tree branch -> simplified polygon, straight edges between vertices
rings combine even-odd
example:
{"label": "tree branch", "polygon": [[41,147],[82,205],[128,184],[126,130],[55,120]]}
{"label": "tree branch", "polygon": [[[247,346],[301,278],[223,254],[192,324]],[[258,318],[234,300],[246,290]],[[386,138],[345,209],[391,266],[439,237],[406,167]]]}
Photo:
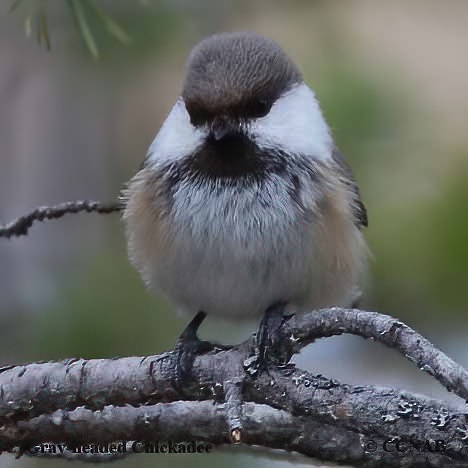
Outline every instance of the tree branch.
{"label": "tree branch", "polygon": [[[20,437],[25,446],[33,446],[49,440],[60,440],[66,443],[69,451],[75,447],[94,443],[97,439],[102,444],[118,441],[163,441],[171,434],[171,443],[175,444],[194,439],[212,445],[219,445],[229,443],[224,413],[209,401],[201,402],[186,401],[139,407],[109,407],[98,413],[82,407],[70,412],[60,410],[50,415],[44,415],[18,424],[15,436]],[[370,436],[363,438],[359,431],[320,421],[311,417],[293,416],[288,412],[253,403],[246,403],[244,409],[245,444],[298,452],[307,456],[337,462],[343,462],[371,466],[377,454],[380,466],[399,466],[400,458],[408,464],[408,454],[402,458],[395,448],[398,440],[387,442],[389,453],[382,450],[388,437]],[[447,466],[457,460],[457,452],[450,447],[444,445],[444,450],[433,454],[417,449],[417,439],[400,439],[401,447],[405,441],[409,451],[409,440],[412,444],[411,467],[419,462],[420,466]],[[140,444],[131,443],[125,444],[127,452],[143,452],[144,442]]]}
{"label": "tree branch", "polygon": [[468,372],[462,367],[438,349],[425,338],[400,321],[390,316],[374,312],[352,309],[331,308],[322,310],[316,313],[294,316],[285,323],[282,331],[285,337],[290,337],[289,353],[295,354],[307,344],[312,343],[316,338],[328,337],[347,333],[374,340],[398,351],[413,363],[421,370],[436,378],[448,391],[452,391],[463,399],[468,400]]}
{"label": "tree branch", "polygon": [[[256,349],[254,337],[228,350],[216,348],[195,358],[191,381],[181,395],[174,381],[174,367],[176,356],[173,351],[154,356],[88,360],[78,359],[6,367],[0,370],[0,450],[12,450],[16,447],[25,450],[33,445],[46,442],[82,444],[109,442],[122,439],[139,441],[169,439],[173,442],[196,439],[217,445],[234,442],[295,451],[324,460],[370,466],[445,466],[449,463],[468,462],[467,445],[468,438],[467,415],[464,410],[439,401],[395,389],[372,386],[352,386],[298,369],[292,364],[273,365],[262,373],[252,367]],[[377,340],[396,349],[463,398],[467,393],[468,373],[405,324],[388,316],[366,311],[332,308],[286,318],[280,331],[281,339],[274,355],[285,360],[316,338],[338,334],[350,333]],[[409,449],[402,451],[396,448],[402,444]]]}
{"label": "tree branch", "polygon": [[44,206],[36,208],[35,210],[8,223],[0,226],[0,237],[4,237],[9,238],[13,236],[19,237],[27,234],[34,221],[41,221],[61,218],[68,213],[77,214],[75,213],[85,212],[89,213],[94,212],[104,214],[120,211],[123,208],[119,202],[109,203],[104,203],[96,201],[79,201],[66,202],[53,206]]}

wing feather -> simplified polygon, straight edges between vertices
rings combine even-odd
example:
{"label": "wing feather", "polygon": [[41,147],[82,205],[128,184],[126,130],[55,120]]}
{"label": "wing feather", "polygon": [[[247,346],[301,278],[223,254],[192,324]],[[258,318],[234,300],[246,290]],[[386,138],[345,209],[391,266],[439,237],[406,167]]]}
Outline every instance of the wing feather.
{"label": "wing feather", "polygon": [[337,148],[334,148],[332,155],[332,159],[336,164],[341,175],[346,185],[347,185],[354,196],[354,212],[356,225],[360,228],[367,227],[368,225],[368,218],[367,211],[360,197],[360,192],[350,166],[348,164],[341,153]]}

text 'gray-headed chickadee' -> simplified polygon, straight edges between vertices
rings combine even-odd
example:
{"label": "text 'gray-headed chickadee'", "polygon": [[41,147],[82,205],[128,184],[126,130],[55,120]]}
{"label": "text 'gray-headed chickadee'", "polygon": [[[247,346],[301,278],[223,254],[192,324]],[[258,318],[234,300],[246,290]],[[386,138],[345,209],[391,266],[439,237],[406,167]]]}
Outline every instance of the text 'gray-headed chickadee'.
{"label": "text 'gray-headed chickadee'", "polygon": [[130,259],[150,289],[165,294],[183,311],[193,314],[200,312],[197,327],[206,313],[235,319],[259,317],[276,304],[287,304],[296,311],[332,306],[350,306],[358,296],[368,252],[361,230],[367,223],[367,215],[351,170],[336,147],[313,92],[304,82],[297,67],[276,42],[253,33],[223,33],[207,38],[194,47],[189,57],[182,92],[150,147],[141,169],[130,181],[124,195],[126,205],[124,214]]}

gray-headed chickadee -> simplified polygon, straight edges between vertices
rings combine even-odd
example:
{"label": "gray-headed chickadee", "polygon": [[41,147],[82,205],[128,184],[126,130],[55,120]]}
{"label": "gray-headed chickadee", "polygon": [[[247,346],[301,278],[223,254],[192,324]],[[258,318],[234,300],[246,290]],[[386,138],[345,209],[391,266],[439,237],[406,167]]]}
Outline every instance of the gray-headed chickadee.
{"label": "gray-headed chickadee", "polygon": [[209,37],[195,46],[189,57],[182,92],[156,137],[140,170],[130,181],[124,196],[126,203],[124,214],[130,259],[150,289],[165,294],[182,310],[192,314],[199,312],[236,319],[258,317],[274,304],[287,303],[298,311],[331,306],[349,306],[357,296],[367,257],[367,247],[361,231],[367,224],[367,215],[350,169],[336,147],[313,92],[304,82],[297,67],[276,42],[253,33],[227,33]]}

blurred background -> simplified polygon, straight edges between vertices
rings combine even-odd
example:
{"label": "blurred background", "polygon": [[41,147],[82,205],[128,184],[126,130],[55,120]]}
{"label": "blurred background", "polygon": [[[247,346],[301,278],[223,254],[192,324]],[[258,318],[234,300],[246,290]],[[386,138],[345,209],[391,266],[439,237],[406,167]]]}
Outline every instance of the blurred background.
{"label": "blurred background", "polygon": [[[114,200],[125,182],[136,172],[149,146],[180,90],[187,53],[200,38],[219,31],[252,30],[278,40],[301,68],[309,85],[314,89],[340,148],[352,166],[370,217],[366,235],[373,253],[364,307],[398,317],[426,336],[458,362],[468,367],[468,196],[468,3],[464,0],[332,1],[192,1],[188,0],[96,1],[103,11],[119,24],[132,41],[119,40],[100,25],[90,22],[97,50],[89,50],[66,3],[61,0],[33,1],[45,7],[52,51],[36,42],[34,24],[31,39],[25,36],[25,8],[9,13],[9,1],[0,4],[0,223],[6,222],[38,206],[76,199]],[[118,215],[83,214],[34,225],[28,237],[0,241],[0,365],[74,356],[90,358],[151,354],[171,348],[185,321],[174,314],[170,303],[150,295],[127,260],[123,227]],[[455,402],[459,401],[395,352],[355,337],[337,337],[316,342],[295,359],[301,367],[350,383],[390,385]],[[228,449],[204,457],[139,455],[114,466],[255,466],[301,466],[305,459]],[[1,456],[0,466],[35,467],[60,466],[66,462]]]}

